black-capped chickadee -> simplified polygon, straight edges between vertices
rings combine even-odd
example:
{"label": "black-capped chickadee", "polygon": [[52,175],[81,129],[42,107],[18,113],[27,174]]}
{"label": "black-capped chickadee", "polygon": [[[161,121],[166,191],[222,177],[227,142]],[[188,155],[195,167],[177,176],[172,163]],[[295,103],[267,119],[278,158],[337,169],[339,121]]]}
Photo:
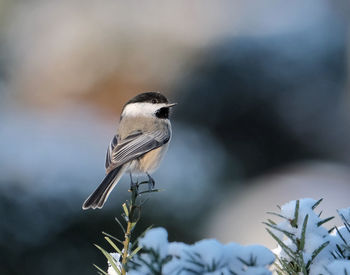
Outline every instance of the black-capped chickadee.
{"label": "black-capped chickadee", "polygon": [[167,149],[171,136],[171,124],[169,118],[169,109],[177,103],[169,103],[165,96],[156,92],[148,92],[137,95],[126,103],[123,108],[117,133],[113,138],[107,150],[106,160],[105,164],[106,170],[106,176],[102,182],[94,192],[87,198],[82,207],[84,210],[90,208],[102,208],[112,190],[125,172],[129,172],[131,180],[134,173],[146,173],[150,181],[154,186],[154,181],[149,174],[157,169]]}

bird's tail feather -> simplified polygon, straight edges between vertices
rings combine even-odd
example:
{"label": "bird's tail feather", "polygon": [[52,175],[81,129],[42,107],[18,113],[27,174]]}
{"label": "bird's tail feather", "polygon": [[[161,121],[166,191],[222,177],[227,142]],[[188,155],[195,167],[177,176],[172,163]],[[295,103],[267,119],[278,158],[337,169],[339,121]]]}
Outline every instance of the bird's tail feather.
{"label": "bird's tail feather", "polygon": [[124,165],[123,165],[116,168],[109,172],[101,183],[93,193],[87,198],[83,204],[82,209],[85,210],[90,208],[94,209],[98,208],[102,208],[114,186],[116,185],[123,174],[124,170],[125,170]]}

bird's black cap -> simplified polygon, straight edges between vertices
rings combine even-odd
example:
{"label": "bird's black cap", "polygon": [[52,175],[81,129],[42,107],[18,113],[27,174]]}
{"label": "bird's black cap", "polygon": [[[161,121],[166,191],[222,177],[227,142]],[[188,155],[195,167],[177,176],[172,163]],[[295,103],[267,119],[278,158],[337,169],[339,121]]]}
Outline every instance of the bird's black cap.
{"label": "bird's black cap", "polygon": [[160,103],[166,103],[167,105],[168,101],[167,98],[165,96],[158,92],[145,92],[147,93],[142,93],[136,96],[127,102],[125,105],[132,103],[155,103],[153,104]]}

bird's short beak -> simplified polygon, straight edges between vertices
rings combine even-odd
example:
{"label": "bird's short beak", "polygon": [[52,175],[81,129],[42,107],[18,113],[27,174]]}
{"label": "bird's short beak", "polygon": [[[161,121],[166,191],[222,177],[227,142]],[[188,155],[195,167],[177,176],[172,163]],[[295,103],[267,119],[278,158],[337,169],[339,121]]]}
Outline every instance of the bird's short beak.
{"label": "bird's short beak", "polygon": [[169,107],[167,108],[172,107],[178,104],[176,103],[172,103],[168,104],[164,107]]}

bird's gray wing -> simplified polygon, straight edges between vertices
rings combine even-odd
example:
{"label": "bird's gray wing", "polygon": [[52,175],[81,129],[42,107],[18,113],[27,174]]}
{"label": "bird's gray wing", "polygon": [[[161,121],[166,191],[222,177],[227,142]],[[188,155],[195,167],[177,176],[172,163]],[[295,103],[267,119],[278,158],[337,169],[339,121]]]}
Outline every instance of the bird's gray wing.
{"label": "bird's gray wing", "polygon": [[[118,139],[119,139],[118,135],[115,135],[111,141],[108,147],[106,156],[105,167],[107,170],[113,164],[112,161],[113,155],[115,151],[116,146],[118,146]],[[133,132],[123,140],[121,141],[119,141],[119,146],[121,146],[131,141],[142,134],[142,131],[138,130]]]}
{"label": "bird's gray wing", "polygon": [[110,167],[111,163],[111,156],[113,153],[114,148],[117,146],[118,142],[118,137],[116,134],[111,141],[108,147],[106,157],[105,164],[105,168],[108,169]]}
{"label": "bird's gray wing", "polygon": [[117,136],[113,138],[107,152],[106,163],[106,169],[114,168],[124,164],[129,161],[137,158],[148,152],[161,146],[169,141],[170,137],[170,131],[158,130],[157,131],[144,133],[139,131],[131,134],[124,139],[118,142]]}

